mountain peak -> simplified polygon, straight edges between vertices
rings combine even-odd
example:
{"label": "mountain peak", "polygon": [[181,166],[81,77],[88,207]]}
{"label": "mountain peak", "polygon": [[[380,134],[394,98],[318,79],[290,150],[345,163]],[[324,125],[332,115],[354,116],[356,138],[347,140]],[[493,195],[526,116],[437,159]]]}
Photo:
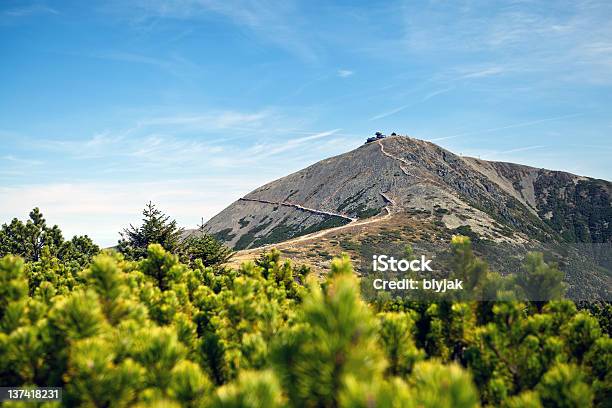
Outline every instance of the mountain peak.
{"label": "mountain peak", "polygon": [[[253,248],[281,242],[332,228],[346,228],[366,222],[372,224],[385,217],[429,218],[448,231],[465,225],[481,236],[494,242],[526,242],[535,238],[539,240],[555,240],[574,227],[567,225],[561,228],[557,225],[551,198],[557,199],[559,191],[575,190],[583,182],[599,191],[599,206],[603,212],[609,210],[610,183],[573,175],[509,163],[492,162],[457,155],[431,142],[400,135],[394,135],[373,140],[349,152],[323,160],[297,172],[259,187],[238,200],[207,222],[205,229],[237,249]],[[610,227],[597,222],[589,229],[589,239],[598,242],[606,242],[611,238]],[[567,197],[567,207],[575,206],[576,197]]]}

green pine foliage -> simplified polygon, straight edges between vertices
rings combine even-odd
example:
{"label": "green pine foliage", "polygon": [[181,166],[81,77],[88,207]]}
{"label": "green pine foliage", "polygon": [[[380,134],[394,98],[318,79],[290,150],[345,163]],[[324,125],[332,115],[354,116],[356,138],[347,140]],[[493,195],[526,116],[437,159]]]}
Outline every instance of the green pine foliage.
{"label": "green pine foliage", "polygon": [[555,265],[549,265],[544,261],[542,253],[532,252],[527,254],[524,264],[524,271],[517,276],[517,283],[523,290],[529,299],[538,301],[562,298],[567,290],[567,285],[563,281],[564,276],[563,272],[559,271]]}
{"label": "green pine foliage", "polygon": [[44,255],[55,257],[63,262],[75,264],[79,267],[85,266],[100,250],[87,235],[73,237],[70,241],[65,241],[61,231],[58,226],[48,227],[45,219],[38,208],[34,208],[29,214],[29,218],[25,223],[15,218],[8,224],[3,224],[0,228],[0,256],[10,254],[19,256],[29,262],[35,262],[41,260]]}
{"label": "green pine foliage", "polygon": [[233,251],[211,235],[204,232],[204,225],[200,226],[196,232],[187,235],[184,229],[178,227],[177,222],[157,208],[153,203],[149,202],[144,208],[143,213],[142,225],[138,227],[131,225],[120,233],[122,238],[118,242],[117,250],[123,254],[127,259],[136,260],[147,258],[150,244],[158,244],[166,251],[177,256],[186,264],[193,268],[197,267],[198,260],[202,266],[218,268],[229,261],[233,255]]}
{"label": "green pine foliage", "polygon": [[410,374],[415,364],[424,359],[425,355],[424,351],[416,347],[414,339],[414,334],[415,330],[413,318],[411,313],[384,312],[379,314],[379,337],[388,363],[387,370],[387,375],[398,376],[404,376]]}
{"label": "green pine foliage", "polygon": [[185,242],[186,254],[186,262],[193,267],[196,261],[200,260],[205,267],[218,267],[228,262],[234,254],[233,250],[223,244],[213,236],[205,233],[201,228],[197,233],[188,237]]}
{"label": "green pine foliage", "polygon": [[177,222],[161,211],[150,201],[143,210],[142,226],[136,227],[131,224],[121,232],[121,239],[118,243],[118,250],[122,253],[129,259],[137,260],[146,257],[149,244],[159,244],[166,250],[175,254],[181,252],[183,248],[183,243],[182,236],[185,231],[177,226]]}
{"label": "green pine foliage", "polygon": [[[210,260],[208,251],[189,259],[167,240],[130,246],[127,253],[107,250],[91,259],[90,247],[76,240],[68,262],[61,257],[57,245],[33,232],[33,245],[14,241],[15,255],[0,257],[0,386],[63,386],[63,406],[130,407],[341,407],[569,407],[610,406],[612,383],[612,341],[596,316],[563,299],[534,303],[508,299],[507,289],[518,283],[494,273],[472,253],[468,237],[454,237],[451,248],[455,261],[454,273],[464,278],[471,287],[502,300],[479,302],[469,299],[414,301],[388,297],[368,304],[360,295],[360,282],[346,256],[333,260],[327,278],[312,277],[307,268],[283,259],[274,250],[233,270]],[[526,259],[526,277],[541,283],[555,298],[562,297],[556,269],[534,254]],[[135,230],[148,239],[154,235],[145,226]],[[201,241],[204,249],[215,243]]]}

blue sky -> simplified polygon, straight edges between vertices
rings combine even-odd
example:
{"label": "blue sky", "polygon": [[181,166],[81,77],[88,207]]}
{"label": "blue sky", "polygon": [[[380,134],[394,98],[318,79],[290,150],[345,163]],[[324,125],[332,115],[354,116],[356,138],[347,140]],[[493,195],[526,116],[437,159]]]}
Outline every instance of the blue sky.
{"label": "blue sky", "polygon": [[24,216],[34,206],[40,206],[49,222],[59,224],[67,235],[87,233],[102,245],[113,245],[122,226],[138,221],[143,204],[151,198],[183,225],[191,228],[256,187],[327,157],[358,147],[375,130],[400,133],[435,142],[457,153],[556,169],[612,180],[612,3],[608,1],[336,1],[196,0],[102,1],[6,1],[0,5],[0,222]]}

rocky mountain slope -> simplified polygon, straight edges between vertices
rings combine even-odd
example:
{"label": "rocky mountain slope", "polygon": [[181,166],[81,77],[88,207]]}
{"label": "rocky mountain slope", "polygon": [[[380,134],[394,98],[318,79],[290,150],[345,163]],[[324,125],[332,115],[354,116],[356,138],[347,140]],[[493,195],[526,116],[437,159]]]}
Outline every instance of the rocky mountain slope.
{"label": "rocky mountain slope", "polygon": [[369,143],[350,152],[321,161],[305,169],[262,186],[229,206],[206,224],[206,229],[237,249],[244,249],[282,241],[298,236],[378,215],[393,200],[393,212],[416,211],[443,214],[442,221],[450,227],[469,225],[493,240],[537,238],[541,240],[556,239],[561,235],[571,242],[609,242],[612,236],[611,182],[509,163],[493,162],[458,156],[432,143],[406,137],[396,136]]}
{"label": "rocky mountain slope", "polygon": [[[454,232],[472,236],[474,241],[487,244],[488,248],[497,246],[519,245],[525,248],[541,244],[612,243],[612,184],[607,181],[509,163],[493,162],[459,156],[432,143],[403,136],[396,136],[374,141],[344,154],[323,160],[309,167],[260,187],[233,203],[206,223],[205,229],[238,250],[260,248],[274,244],[280,248],[288,248],[297,242],[302,254],[312,245],[321,245],[321,242],[335,240],[336,244],[327,246],[322,252],[330,254],[310,257],[311,262],[322,265],[335,252],[348,252],[363,259],[377,246],[371,243],[380,238],[382,226],[402,244],[409,242],[425,246],[447,240]],[[385,243],[390,246],[394,239],[386,239]],[[419,234],[411,234],[418,227]]]}

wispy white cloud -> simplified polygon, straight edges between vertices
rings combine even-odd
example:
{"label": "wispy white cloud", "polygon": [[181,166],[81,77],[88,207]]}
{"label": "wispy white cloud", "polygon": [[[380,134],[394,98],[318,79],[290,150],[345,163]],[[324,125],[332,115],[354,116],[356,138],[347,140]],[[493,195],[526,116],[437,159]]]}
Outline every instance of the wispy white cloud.
{"label": "wispy white cloud", "polygon": [[420,103],[424,102],[439,95],[452,91],[455,88],[451,87],[446,88],[433,91],[427,94],[420,99],[420,101],[409,103],[379,114],[372,116],[368,121],[372,121],[388,117],[400,112],[410,107],[416,106]]}
{"label": "wispy white cloud", "polygon": [[402,111],[414,105],[412,103],[410,104],[403,105],[401,106],[393,109],[376,115],[370,118],[369,120],[372,121],[384,118],[393,115]]}
{"label": "wispy white cloud", "polygon": [[40,14],[59,14],[59,11],[43,4],[33,4],[20,7],[12,8],[4,10],[1,14],[7,17],[16,17],[14,18],[22,17],[26,17],[31,15]]}
{"label": "wispy white cloud", "polygon": [[465,79],[474,78],[478,78],[494,76],[500,75],[508,71],[503,67],[497,66],[490,67],[484,68],[463,74],[461,78]]}
{"label": "wispy white cloud", "polygon": [[[180,113],[151,115],[134,120],[133,125],[116,131],[107,130],[86,138],[54,139],[37,139],[36,148],[40,154],[52,157],[65,157],[66,169],[56,169],[60,172],[70,172],[69,168],[86,165],[88,169],[97,169],[95,178],[105,176],[134,178],[153,173],[191,177],[199,172],[205,171],[209,172],[242,171],[249,166],[262,166],[267,159],[284,154],[296,155],[295,163],[305,163],[298,153],[306,156],[315,142],[320,147],[318,140],[328,137],[346,137],[339,133],[340,129],[325,131],[310,131],[294,126],[300,123],[271,109],[257,111],[213,110],[197,113]],[[339,150],[331,148],[326,152],[335,154]],[[290,135],[301,135],[292,139]]]}
{"label": "wispy white cloud", "polygon": [[201,69],[197,64],[177,54],[173,54],[166,56],[152,56],[139,53],[122,51],[100,51],[85,55],[88,57],[105,60],[136,64],[153,67],[164,71],[180,79],[187,79],[198,75]]}
{"label": "wispy white cloud", "polygon": [[337,71],[337,75],[342,78],[345,78],[353,75],[355,73],[351,70],[344,69],[340,69]]}
{"label": "wispy white cloud", "polygon": [[0,158],[0,162],[4,161],[7,162],[20,165],[31,166],[42,165],[43,163],[42,161],[38,160],[29,159],[20,157],[17,157],[13,155],[6,155],[1,157]]}
{"label": "wispy white cloud", "polygon": [[155,57],[148,56],[134,53],[113,51],[114,52],[98,52],[91,55],[97,58],[120,61],[151,65],[163,68],[167,68],[171,67],[171,63],[167,60]]}
{"label": "wispy white cloud", "polygon": [[312,62],[318,59],[316,48],[313,44],[314,37],[298,9],[298,3],[290,0],[280,2],[272,0],[185,0],[181,1],[165,0],[139,1],[130,3],[130,7],[126,7],[125,2],[117,2],[113,11],[118,12],[138,23],[148,24],[150,20],[165,18],[173,18],[195,20],[204,20],[213,16],[221,16],[239,27],[246,29],[245,33],[250,33],[257,38],[268,43],[273,44],[304,60]]}
{"label": "wispy white cloud", "polygon": [[273,115],[272,110],[263,110],[255,112],[242,112],[229,110],[223,111],[214,111],[202,114],[188,115],[183,114],[168,116],[164,116],[148,118],[138,121],[137,125],[142,127],[151,126],[181,126],[196,127],[199,129],[228,129],[237,127],[244,128],[248,126],[261,126],[265,120],[270,119]]}
{"label": "wispy white cloud", "polygon": [[131,129],[127,129],[116,133],[108,131],[97,133],[90,137],[71,139],[38,138],[35,147],[42,150],[64,155],[71,158],[90,159],[103,157],[110,151],[114,151],[122,155],[125,151],[117,148],[121,143],[127,140],[127,136],[131,133]]}
{"label": "wispy white cloud", "polygon": [[81,159],[92,159],[106,157],[123,157],[136,156],[153,161],[184,160],[195,160],[203,154],[218,152],[220,143],[232,139],[221,135],[227,133],[253,133],[272,128],[271,124],[280,118],[271,110],[263,110],[252,112],[245,112],[230,110],[212,110],[200,113],[164,114],[136,119],[131,126],[112,131],[106,130],[87,137],[65,139],[39,138],[36,143],[37,147]]}
{"label": "wispy white cloud", "polygon": [[521,147],[503,151],[497,152],[496,154],[500,155],[514,153],[527,151],[545,148],[547,146],[539,145],[535,145],[533,146],[529,146]]}
{"label": "wispy white cloud", "polygon": [[[579,0],[571,2],[550,2],[537,0],[526,2],[503,0],[494,4],[485,0],[459,1],[450,4],[431,2],[427,5],[407,5],[404,9],[404,23],[403,38],[393,40],[392,44],[380,43],[380,47],[387,47],[379,54],[396,56],[402,52],[413,57],[417,55],[421,60],[447,53],[452,57],[464,58],[467,72],[462,76],[467,79],[509,74],[537,73],[552,81],[562,81],[610,83],[612,79],[608,73],[612,64],[612,27],[609,23],[612,5],[609,1],[589,0]],[[481,59],[486,66],[471,72],[469,65]],[[486,18],[481,14],[486,8],[487,12]]]}
{"label": "wispy white cloud", "polygon": [[447,87],[449,88],[440,89],[429,93],[422,98],[422,100],[423,102],[428,100],[439,95],[452,91],[455,88],[453,87]]}
{"label": "wispy white cloud", "polygon": [[451,139],[458,137],[458,135],[453,135],[451,136],[439,137],[427,139],[428,140],[432,142],[438,142],[446,140]]}
{"label": "wispy white cloud", "polygon": [[564,115],[530,121],[516,123],[503,126],[461,133],[453,135],[442,137],[437,138],[429,139],[430,141],[435,142],[466,136],[471,136],[495,132],[497,131],[530,126],[547,122],[555,121],[572,118],[584,115],[584,113],[576,113],[574,114]]}
{"label": "wispy white cloud", "polygon": [[247,150],[247,154],[245,156],[247,160],[259,160],[266,157],[277,155],[281,153],[299,148],[308,142],[328,137],[338,133],[342,129],[335,129],[311,134],[307,136],[280,141],[275,141],[267,143],[257,144]]}

